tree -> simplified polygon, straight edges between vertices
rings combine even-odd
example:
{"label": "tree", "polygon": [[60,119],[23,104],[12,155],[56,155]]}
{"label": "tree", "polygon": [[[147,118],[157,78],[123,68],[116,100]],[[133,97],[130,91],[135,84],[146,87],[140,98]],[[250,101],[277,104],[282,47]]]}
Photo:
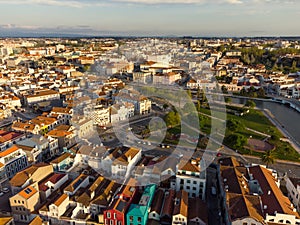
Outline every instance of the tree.
{"label": "tree", "polygon": [[234,119],[229,119],[227,123],[227,127],[231,132],[235,132],[239,130],[243,129],[243,125],[238,121]]}
{"label": "tree", "polygon": [[295,60],[293,60],[291,68],[291,72],[295,73],[296,71],[297,73],[297,61]]}
{"label": "tree", "polygon": [[264,88],[260,88],[258,91],[258,97],[263,98],[266,96],[265,93],[265,92]]}
{"label": "tree", "polygon": [[254,108],[256,107],[256,105],[254,101],[252,100],[247,100],[246,105],[245,103],[245,107]]}
{"label": "tree", "polygon": [[141,132],[142,138],[144,139],[148,134],[149,136],[150,130],[148,126],[147,125]]}
{"label": "tree", "polygon": [[163,109],[166,110],[169,106],[169,105],[165,103],[163,106]]}
{"label": "tree", "polygon": [[248,54],[246,54],[242,56],[242,61],[244,61],[248,66],[250,63],[250,59]]}
{"label": "tree", "polygon": [[235,149],[239,149],[243,147],[247,142],[247,139],[243,136],[239,134],[232,134],[230,135],[226,137],[225,136],[224,142],[230,146],[231,146]]}
{"label": "tree", "polygon": [[201,109],[201,104],[199,100],[197,102],[196,108],[199,113]]}
{"label": "tree", "polygon": [[271,140],[275,141],[276,142],[280,140],[279,136],[274,134],[271,135]]}
{"label": "tree", "polygon": [[187,91],[187,95],[190,96],[188,97],[192,99],[192,94],[190,89],[188,89]]}
{"label": "tree", "polygon": [[201,95],[201,91],[198,85],[197,90],[197,94],[196,95],[197,99],[200,99]]}
{"label": "tree", "polygon": [[261,159],[263,163],[266,163],[266,165],[268,168],[269,164],[274,164],[275,160],[275,154],[274,150],[269,150],[265,152],[261,157]]}
{"label": "tree", "polygon": [[166,123],[168,127],[173,127],[179,124],[180,122],[180,116],[178,112],[172,111],[168,113],[165,117],[165,119],[164,117]]}
{"label": "tree", "polygon": [[232,101],[233,100],[229,97],[225,97],[225,103],[231,103]]}
{"label": "tree", "polygon": [[240,90],[240,95],[242,96],[246,96],[247,92],[245,89],[246,88],[242,88],[241,92]]}
{"label": "tree", "polygon": [[228,92],[228,89],[223,85],[221,88],[222,92],[225,94],[229,93]]}

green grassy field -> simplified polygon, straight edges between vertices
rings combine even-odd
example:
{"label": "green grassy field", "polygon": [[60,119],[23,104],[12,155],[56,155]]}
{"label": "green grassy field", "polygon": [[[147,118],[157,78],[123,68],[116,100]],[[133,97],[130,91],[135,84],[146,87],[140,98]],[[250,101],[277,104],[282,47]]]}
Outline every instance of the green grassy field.
{"label": "green grassy field", "polygon": [[[288,143],[284,142],[279,139],[283,137],[281,133],[268,119],[262,112],[258,110],[250,109],[249,113],[245,115],[241,116],[234,115],[227,112],[227,119],[233,119],[238,121],[245,126],[241,129],[235,132],[233,132],[226,128],[225,138],[232,134],[238,134],[248,139],[248,138],[253,137],[251,138],[262,140],[266,138],[266,136],[258,134],[252,131],[247,130],[246,127],[271,136],[275,136],[279,138],[278,140],[275,140],[269,139],[268,141],[275,146],[276,146],[275,153],[277,159],[287,160],[300,162],[300,154]],[[257,156],[261,156],[263,153],[256,152],[244,147],[240,147],[236,150],[243,154],[247,154]],[[209,109],[201,108],[201,112],[210,115],[211,113]],[[211,124],[205,124],[206,129],[202,131],[206,133],[210,131],[209,126]],[[223,143],[229,147],[234,148],[233,144],[227,143]]]}

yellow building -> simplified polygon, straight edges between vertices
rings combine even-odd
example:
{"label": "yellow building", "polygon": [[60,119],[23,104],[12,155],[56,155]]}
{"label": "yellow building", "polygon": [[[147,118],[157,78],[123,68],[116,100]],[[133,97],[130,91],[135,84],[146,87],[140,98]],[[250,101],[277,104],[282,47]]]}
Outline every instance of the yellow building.
{"label": "yellow building", "polygon": [[29,186],[25,188],[17,194],[12,197],[9,199],[12,212],[15,221],[25,222],[29,222],[33,219],[33,215],[30,213],[36,210],[40,203],[39,200],[39,195],[38,184],[36,183],[34,184]]}

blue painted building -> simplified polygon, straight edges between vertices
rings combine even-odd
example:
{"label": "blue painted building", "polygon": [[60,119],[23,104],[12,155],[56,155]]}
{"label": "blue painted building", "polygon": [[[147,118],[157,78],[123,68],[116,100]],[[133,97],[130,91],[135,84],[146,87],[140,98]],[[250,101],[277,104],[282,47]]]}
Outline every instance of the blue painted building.
{"label": "blue painted building", "polygon": [[138,204],[131,204],[131,205],[127,213],[126,218],[127,225],[146,225],[148,220],[149,209],[151,205],[155,193],[156,187],[155,183],[147,186],[146,187],[142,195]]}

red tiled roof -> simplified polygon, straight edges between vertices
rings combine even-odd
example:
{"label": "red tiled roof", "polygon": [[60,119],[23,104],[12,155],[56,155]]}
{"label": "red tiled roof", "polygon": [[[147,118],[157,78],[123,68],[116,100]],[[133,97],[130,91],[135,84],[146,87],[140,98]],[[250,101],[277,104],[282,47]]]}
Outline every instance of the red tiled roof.
{"label": "red tiled roof", "polygon": [[263,194],[261,197],[263,205],[267,205],[267,209],[263,209],[265,214],[274,215],[275,212],[280,213],[292,215],[294,215],[298,218],[300,218],[298,213],[293,211],[290,200],[286,197],[283,194],[275,182],[275,179],[272,174],[269,170],[261,166],[255,166],[250,168],[250,173],[253,175],[254,179],[258,180],[259,183],[261,188],[262,188]]}
{"label": "red tiled roof", "polygon": [[0,157],[4,157],[20,149],[15,145],[13,145],[13,146],[6,150],[2,152],[0,152]]}

